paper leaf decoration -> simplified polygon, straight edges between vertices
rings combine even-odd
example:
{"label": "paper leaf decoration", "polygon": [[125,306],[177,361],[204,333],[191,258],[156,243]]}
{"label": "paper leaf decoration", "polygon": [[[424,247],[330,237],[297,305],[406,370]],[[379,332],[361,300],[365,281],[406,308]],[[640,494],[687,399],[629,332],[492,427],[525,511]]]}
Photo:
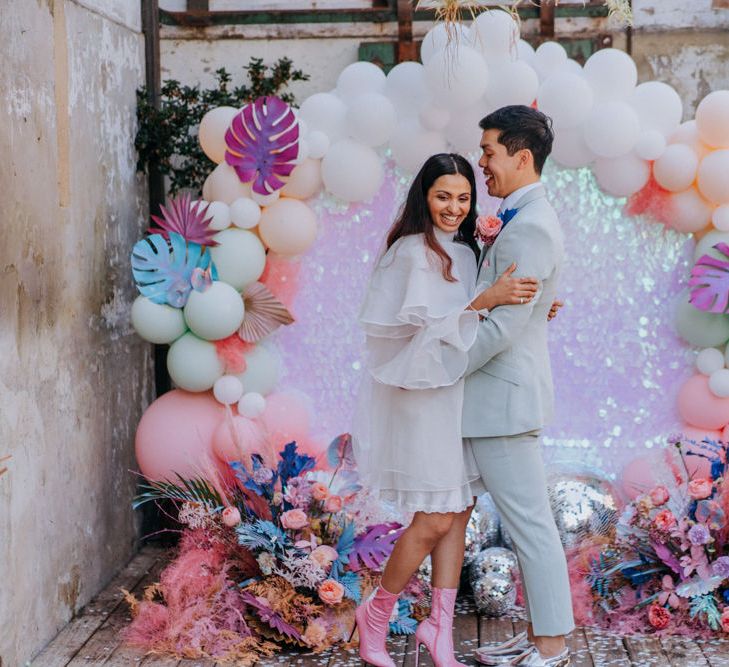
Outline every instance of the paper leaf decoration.
{"label": "paper leaf decoration", "polygon": [[685,598],[690,598],[709,593],[717,589],[725,579],[723,577],[716,575],[703,579],[699,575],[695,575],[694,577],[683,582],[676,587],[675,591],[678,596]]}
{"label": "paper leaf decoration", "polygon": [[193,204],[189,194],[184,194],[175,199],[168,200],[167,207],[159,206],[163,217],[151,216],[160,229],[150,228],[147,233],[152,234],[157,233],[168,239],[170,232],[174,232],[182,236],[186,241],[212,247],[220,244],[212,238],[218,232],[208,227],[212,219],[207,213],[209,204],[201,205],[197,203]]}
{"label": "paper leaf decoration", "polygon": [[186,243],[184,238],[176,232],[169,232],[169,241],[160,234],[153,234],[135,244],[131,258],[133,277],[141,294],[157,304],[166,304],[180,308],[184,306],[192,288],[191,280],[194,269],[199,268],[204,271],[210,269],[213,279],[217,278],[209,250],[195,243]]}
{"label": "paper leaf decoration", "polygon": [[363,567],[378,570],[393,550],[395,542],[403,531],[398,523],[393,522],[374,525],[366,533],[355,538],[354,547],[349,556],[349,566],[352,571],[358,571]]}
{"label": "paper leaf decoration", "polygon": [[234,168],[241,182],[247,183],[252,182],[252,191],[262,195],[268,195],[282,188],[286,182],[282,178],[288,177],[296,166],[294,162],[299,154],[299,124],[290,106],[275,96],[266,96],[258,99],[244,107],[234,118],[225,136],[227,146],[225,161]]}
{"label": "paper leaf decoration", "polygon": [[351,469],[355,467],[356,463],[353,452],[352,443],[352,436],[348,433],[337,436],[329,445],[327,451],[327,462],[333,470],[341,467],[347,469]]}
{"label": "paper leaf decoration", "polygon": [[271,333],[281,326],[291,324],[295,320],[286,308],[271,292],[264,284],[256,282],[245,289],[243,293],[245,308],[244,320],[239,329],[239,337],[246,342],[255,343]]}
{"label": "paper leaf decoration", "polygon": [[689,285],[691,289],[690,303],[699,310],[715,313],[729,313],[729,245],[721,242],[712,247],[720,252],[726,259],[718,259],[709,255],[703,255],[696,263],[692,270]]}

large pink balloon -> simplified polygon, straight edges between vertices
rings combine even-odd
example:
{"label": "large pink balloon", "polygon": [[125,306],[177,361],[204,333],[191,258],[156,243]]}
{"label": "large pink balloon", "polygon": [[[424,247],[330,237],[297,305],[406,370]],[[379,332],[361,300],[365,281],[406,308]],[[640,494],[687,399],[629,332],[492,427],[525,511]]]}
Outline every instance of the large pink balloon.
{"label": "large pink balloon", "polygon": [[648,492],[657,484],[653,471],[655,464],[654,460],[645,456],[641,456],[628,463],[624,468],[621,475],[622,487],[628,498],[633,499],[640,495]]}
{"label": "large pink balloon", "polygon": [[709,379],[706,375],[697,374],[687,380],[680,390],[678,397],[678,410],[682,418],[690,425],[700,429],[714,430],[721,429],[729,423],[729,398],[720,398],[713,394],[709,387]]}
{"label": "large pink balloon", "polygon": [[225,418],[217,427],[212,437],[212,448],[217,457],[223,462],[242,461],[248,463],[247,458],[256,453],[260,454],[270,466],[273,462],[273,457],[262,429],[258,422],[241,416],[233,416],[232,419]]}
{"label": "large pink balloon", "polygon": [[175,474],[185,477],[195,477],[203,473],[212,457],[211,442],[213,433],[225,414],[223,406],[214,399],[211,393],[192,393],[181,390],[172,390],[159,397],[148,407],[138,425],[135,441],[136,456],[140,470],[150,480],[176,479]]}
{"label": "large pink balloon", "polygon": [[309,411],[304,401],[295,394],[281,392],[266,396],[266,407],[260,418],[269,440],[276,450],[280,450],[287,442],[303,440],[309,433]]}

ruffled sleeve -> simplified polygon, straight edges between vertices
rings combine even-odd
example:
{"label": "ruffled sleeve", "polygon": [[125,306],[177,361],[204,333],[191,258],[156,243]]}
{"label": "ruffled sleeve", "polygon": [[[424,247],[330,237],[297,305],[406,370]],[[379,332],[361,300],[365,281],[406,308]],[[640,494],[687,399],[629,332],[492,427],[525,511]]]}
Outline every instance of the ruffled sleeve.
{"label": "ruffled sleeve", "polygon": [[[360,322],[367,336],[368,371],[377,382],[407,389],[435,388],[454,384],[464,376],[468,361],[467,352],[475,340],[478,322],[478,312],[465,309],[471,299],[464,281],[452,282],[446,281],[441,274],[439,263],[429,260],[421,234],[400,239],[390,248],[377,265],[370,282],[360,316]],[[458,267],[454,261],[454,274],[458,277]]]}

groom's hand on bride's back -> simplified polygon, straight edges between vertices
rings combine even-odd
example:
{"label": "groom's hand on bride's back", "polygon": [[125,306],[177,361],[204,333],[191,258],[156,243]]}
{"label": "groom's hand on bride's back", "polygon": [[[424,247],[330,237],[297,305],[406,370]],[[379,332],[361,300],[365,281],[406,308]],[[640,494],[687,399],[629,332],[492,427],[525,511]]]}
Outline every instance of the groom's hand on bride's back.
{"label": "groom's hand on bride's back", "polygon": [[559,300],[555,300],[552,305],[547,317],[548,321],[551,321],[557,314],[560,308],[564,307],[564,302]]}

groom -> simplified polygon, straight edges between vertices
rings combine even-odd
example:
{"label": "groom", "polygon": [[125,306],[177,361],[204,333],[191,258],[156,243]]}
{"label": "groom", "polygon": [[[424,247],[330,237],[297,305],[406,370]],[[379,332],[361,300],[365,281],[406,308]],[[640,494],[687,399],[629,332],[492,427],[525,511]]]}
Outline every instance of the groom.
{"label": "groom", "polygon": [[481,155],[480,162],[490,196],[503,198],[499,215],[503,225],[494,243],[480,254],[477,292],[494,282],[513,262],[517,265],[515,276],[537,276],[541,286],[534,299],[521,305],[498,307],[479,323],[476,344],[470,349],[464,401],[463,436],[470,441],[484,486],[490,493],[514,545],[522,576],[529,631],[498,647],[478,649],[477,659],[484,664],[563,667],[570,661],[564,638],[574,627],[566,558],[548,501],[546,480],[540,449],[540,431],[553,413],[553,388],[547,344],[547,317],[556,295],[557,281],[563,259],[563,238],[556,214],[546,198],[539,176],[554,141],[550,120],[542,113],[530,107],[515,105],[498,109],[481,120]]}

